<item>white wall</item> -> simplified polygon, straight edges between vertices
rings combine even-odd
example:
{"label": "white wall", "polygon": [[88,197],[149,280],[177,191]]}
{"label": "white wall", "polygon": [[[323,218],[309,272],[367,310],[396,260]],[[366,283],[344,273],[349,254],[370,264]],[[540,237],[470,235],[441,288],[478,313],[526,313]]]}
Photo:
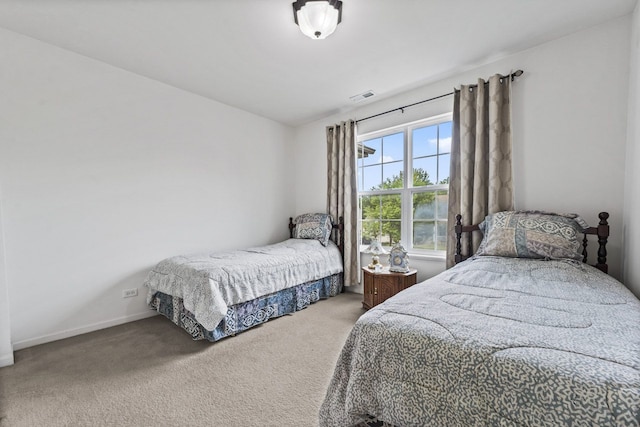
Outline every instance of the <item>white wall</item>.
{"label": "white wall", "polygon": [[[616,277],[621,278],[624,168],[626,131],[630,20],[627,16],[509,56],[474,69],[453,73],[449,77],[397,96],[361,107],[354,112],[339,114],[301,127],[296,130],[296,152],[297,212],[325,209],[326,146],[324,126],[351,118],[357,119],[449,92],[464,83],[474,83],[478,77],[486,78],[495,73],[507,73],[512,70],[523,69],[526,73],[513,84],[513,128],[516,207],[520,209],[538,209],[562,212],[578,212],[592,224],[596,225],[598,211],[608,211],[611,215],[611,237],[608,245],[610,272]],[[361,133],[450,111],[452,107],[452,96],[436,101],[361,123],[358,128]],[[444,262],[413,259],[410,264],[420,270],[419,280],[444,269]],[[425,51],[415,53],[428,55],[429,44],[425,42]]]}
{"label": "white wall", "polygon": [[625,215],[624,232],[624,283],[640,298],[640,244],[640,224],[638,220],[638,212],[640,212],[640,161],[640,109],[638,105],[640,98],[640,4],[637,4],[632,18],[631,54],[630,67],[628,124],[627,151],[626,155],[625,200],[624,211]]}
{"label": "white wall", "polygon": [[[144,278],[155,263],[166,257],[191,252],[228,249],[275,242],[288,237],[287,218],[294,214],[294,194],[286,191],[291,182],[292,128],[5,30],[0,30],[0,54],[3,65],[0,72],[0,164],[7,287],[0,279],[0,296],[8,286],[11,341],[16,349],[152,315],[145,302]],[[138,288],[139,297],[122,299],[122,289]],[[5,325],[0,330],[0,346],[7,333]]]}
{"label": "white wall", "polygon": [[4,239],[3,234],[2,207],[2,190],[0,187],[0,367],[13,364],[13,347],[11,341],[9,308],[8,291],[6,280],[5,271]]}

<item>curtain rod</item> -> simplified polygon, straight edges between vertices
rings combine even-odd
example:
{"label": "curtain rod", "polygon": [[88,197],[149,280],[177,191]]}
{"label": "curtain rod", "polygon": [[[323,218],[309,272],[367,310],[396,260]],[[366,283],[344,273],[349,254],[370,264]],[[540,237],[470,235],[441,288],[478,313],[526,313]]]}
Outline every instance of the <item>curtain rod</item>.
{"label": "curtain rod", "polygon": [[[357,125],[357,123],[387,114],[398,111],[402,111],[404,114],[404,109],[417,105],[435,100],[455,94],[455,89],[454,92],[448,93],[424,100],[393,109],[380,113],[360,119],[355,121]],[[523,70],[516,70],[516,71],[507,75],[501,77],[510,77],[512,81],[517,77],[521,76],[524,72]]]}

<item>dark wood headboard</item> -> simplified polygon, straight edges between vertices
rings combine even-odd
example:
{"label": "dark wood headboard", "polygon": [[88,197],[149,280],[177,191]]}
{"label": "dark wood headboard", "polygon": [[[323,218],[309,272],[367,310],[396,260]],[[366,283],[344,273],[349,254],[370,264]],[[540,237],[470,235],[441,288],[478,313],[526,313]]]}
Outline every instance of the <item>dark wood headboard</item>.
{"label": "dark wood headboard", "polygon": [[[340,216],[337,223],[332,224],[332,232],[330,237],[333,242],[337,245],[341,253],[344,253],[343,249],[344,249],[343,231],[344,229],[344,221],[342,216]],[[290,238],[294,237],[295,224],[291,216],[289,219],[289,226]]]}
{"label": "dark wood headboard", "polygon": [[[598,239],[597,263],[593,266],[608,274],[607,253],[606,246],[609,234],[609,225],[608,223],[609,213],[605,212],[600,212],[598,216],[600,220],[598,226],[594,227],[590,227],[584,231],[584,235],[582,244],[583,248],[582,254],[584,263],[586,263],[588,257],[587,250],[588,240],[587,235],[596,235]],[[462,233],[467,233],[468,244],[468,248],[472,248],[472,233],[477,231],[481,232],[478,224],[464,226],[461,222],[462,217],[459,213],[456,217],[456,223],[454,228],[456,236],[455,264],[468,259],[472,254],[463,255],[461,241]]]}

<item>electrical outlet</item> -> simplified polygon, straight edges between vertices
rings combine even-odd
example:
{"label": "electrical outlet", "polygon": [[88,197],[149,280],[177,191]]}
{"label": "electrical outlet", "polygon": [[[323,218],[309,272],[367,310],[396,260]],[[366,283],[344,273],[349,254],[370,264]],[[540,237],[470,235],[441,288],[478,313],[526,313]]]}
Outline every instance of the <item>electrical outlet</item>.
{"label": "electrical outlet", "polygon": [[127,289],[122,291],[122,297],[125,298],[134,297],[138,295],[138,289],[136,288],[130,288],[132,289]]}

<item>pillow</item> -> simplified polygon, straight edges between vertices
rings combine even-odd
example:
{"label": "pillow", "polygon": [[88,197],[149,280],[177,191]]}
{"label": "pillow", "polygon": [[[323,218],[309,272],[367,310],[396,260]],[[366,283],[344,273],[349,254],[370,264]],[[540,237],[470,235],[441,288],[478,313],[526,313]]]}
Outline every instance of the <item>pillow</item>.
{"label": "pillow", "polygon": [[565,259],[582,260],[581,247],[581,235],[588,226],[580,217],[574,214],[563,215],[537,211],[506,211],[490,215],[479,225],[484,235],[483,239],[476,253],[479,256],[495,256],[542,259]]}
{"label": "pillow", "polygon": [[300,214],[294,221],[296,225],[295,229],[294,238],[303,239],[318,239],[323,246],[327,246],[331,234],[333,221],[331,216],[327,214],[316,213]]}

